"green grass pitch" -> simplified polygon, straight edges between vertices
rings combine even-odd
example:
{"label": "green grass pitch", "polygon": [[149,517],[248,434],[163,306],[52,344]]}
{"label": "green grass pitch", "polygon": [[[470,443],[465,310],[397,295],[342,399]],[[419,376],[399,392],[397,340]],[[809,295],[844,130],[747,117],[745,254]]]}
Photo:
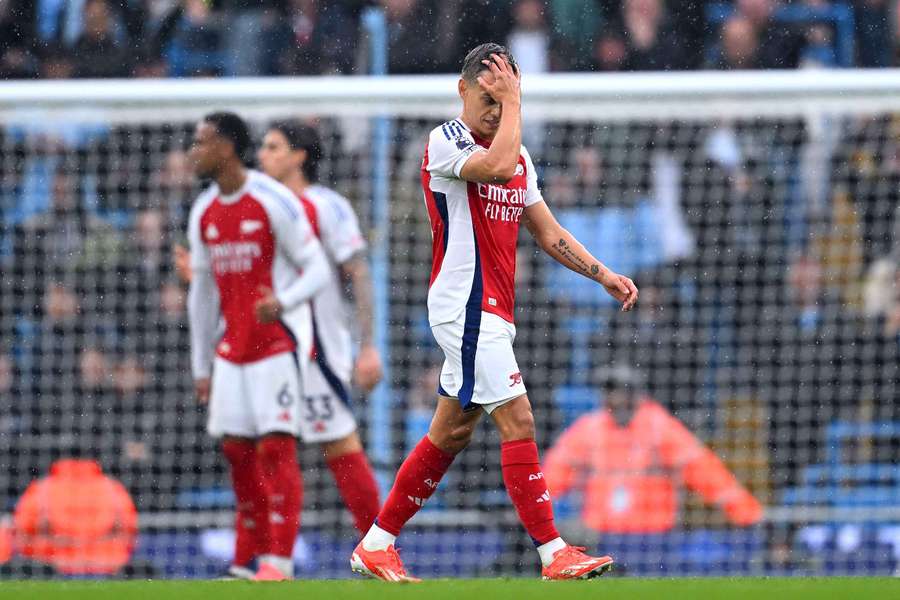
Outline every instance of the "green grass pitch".
{"label": "green grass pitch", "polygon": [[0,582],[0,599],[128,600],[132,599],[177,600],[245,599],[250,600],[373,600],[414,599],[437,600],[559,600],[596,598],[630,600],[808,600],[812,599],[889,600],[900,599],[900,578],[721,578],[687,579],[624,579],[609,578],[582,582],[547,582],[523,579],[434,580],[415,585],[395,585],[363,580],[337,581],[309,580],[284,583],[260,583],[221,581],[41,582]]}

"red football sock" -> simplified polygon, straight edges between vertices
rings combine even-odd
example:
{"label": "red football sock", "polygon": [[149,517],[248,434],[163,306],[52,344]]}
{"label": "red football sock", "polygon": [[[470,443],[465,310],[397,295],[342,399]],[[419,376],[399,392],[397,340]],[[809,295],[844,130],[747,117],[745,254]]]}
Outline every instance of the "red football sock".
{"label": "red football sock", "polygon": [[535,441],[530,438],[501,443],[501,463],[504,482],[521,521],[529,534],[538,545],[544,544],[556,538],[560,535],[555,527],[552,506],[548,488],[543,476],[539,462],[538,450]]}
{"label": "red football sock", "polygon": [[236,501],[236,519],[235,523],[236,537],[233,564],[245,566],[256,556],[266,553],[270,544],[269,523],[268,489],[258,461],[255,443],[250,441],[233,439],[225,439],[222,444],[222,450],[230,465],[232,483]]}
{"label": "red football sock", "polygon": [[327,461],[328,466],[332,472],[338,488],[346,506],[353,516],[356,528],[364,535],[371,526],[379,511],[380,503],[378,487],[373,473],[364,451],[358,451],[339,456]]}
{"label": "red football sock", "polygon": [[417,445],[403,463],[398,471],[394,484],[383,507],[377,516],[377,525],[396,537],[404,525],[424,504],[433,493],[439,482],[454,460],[454,456],[438,449],[426,435]]}
{"label": "red football sock", "polygon": [[302,479],[297,459],[296,439],[286,435],[274,435],[265,437],[260,441],[258,451],[261,468],[269,487],[269,507],[271,539],[270,547],[267,553],[282,557],[291,557],[300,525],[300,516],[303,490]]}

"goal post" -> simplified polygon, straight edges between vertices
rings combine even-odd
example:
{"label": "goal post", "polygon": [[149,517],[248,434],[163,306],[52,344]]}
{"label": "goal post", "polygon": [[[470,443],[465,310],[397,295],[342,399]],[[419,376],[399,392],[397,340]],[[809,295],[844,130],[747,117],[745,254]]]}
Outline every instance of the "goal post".
{"label": "goal post", "polygon": [[[523,80],[523,136],[537,167],[543,195],[559,221],[604,262],[635,279],[642,292],[638,309],[623,316],[598,287],[557,265],[523,231],[518,258],[516,348],[544,456],[553,447],[574,471],[571,493],[553,495],[567,537],[617,556],[628,574],[891,574],[900,562],[898,363],[900,307],[896,209],[900,198],[900,70],[790,72],[526,75]],[[231,109],[250,121],[257,139],[275,118],[294,117],[316,123],[324,140],[320,179],[351,199],[369,240],[376,292],[376,339],[391,377],[355,407],[385,493],[400,462],[428,427],[442,357],[430,333],[425,307],[432,243],[418,175],[428,131],[460,111],[455,75],[254,79],[21,82],[0,84],[0,398],[1,491],[9,514],[30,482],[46,474],[55,459],[73,452],[94,458],[130,491],[142,519],[137,555],[161,576],[209,576],[227,559],[232,504],[224,465],[192,396],[183,288],[171,268],[171,245],[184,242],[187,210],[199,191],[185,155],[194,123],[211,110]],[[533,574],[536,559],[502,488],[497,434],[486,420],[402,541],[413,573],[429,576]],[[302,576],[343,577],[356,535],[317,447],[301,449],[306,491],[298,563]],[[617,430],[607,409],[612,367],[629,367],[635,394]],[[655,402],[667,431],[627,429],[642,396]],[[556,445],[589,412],[601,423],[587,447]],[[748,496],[765,506],[763,519],[746,522]]]}

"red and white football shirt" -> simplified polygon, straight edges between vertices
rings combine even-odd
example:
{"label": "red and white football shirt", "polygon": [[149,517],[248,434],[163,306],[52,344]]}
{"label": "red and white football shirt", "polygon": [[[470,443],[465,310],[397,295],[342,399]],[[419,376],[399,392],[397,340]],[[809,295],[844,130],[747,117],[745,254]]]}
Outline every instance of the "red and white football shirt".
{"label": "red and white football shirt", "polygon": [[[223,195],[215,184],[199,197],[192,208],[189,223],[192,268],[196,279],[213,278],[218,295],[219,307],[211,297],[208,311],[220,311],[225,323],[224,334],[214,350],[220,357],[237,364],[251,363],[276,354],[293,351],[296,347],[295,335],[281,322],[262,324],[256,318],[253,305],[262,296],[261,288],[269,287],[282,302],[280,294],[299,278],[298,269],[321,249],[307,218],[296,198],[289,190],[273,179],[257,171],[248,171],[245,184],[235,194]],[[195,335],[192,366],[196,377],[207,376],[212,361],[204,341]],[[192,331],[202,329],[192,324]]]}
{"label": "red and white football shirt", "polygon": [[429,322],[433,326],[456,320],[463,311],[471,312],[477,310],[495,314],[510,323],[514,320],[514,285],[519,224],[525,208],[543,200],[532,160],[523,145],[514,177],[504,185],[475,183],[462,180],[459,175],[464,164],[472,154],[486,150],[490,144],[472,133],[459,118],[435,128],[430,134],[421,170],[422,183],[433,234],[433,261],[428,300]]}

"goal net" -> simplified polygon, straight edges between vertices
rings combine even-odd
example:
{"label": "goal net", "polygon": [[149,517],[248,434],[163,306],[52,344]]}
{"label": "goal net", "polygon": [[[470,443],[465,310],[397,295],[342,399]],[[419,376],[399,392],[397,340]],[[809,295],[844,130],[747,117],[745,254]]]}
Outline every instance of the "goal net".
{"label": "goal net", "polygon": [[[540,251],[523,227],[518,258],[515,349],[531,402],[560,528],[567,540],[613,556],[628,575],[825,574],[890,574],[900,566],[900,417],[897,410],[900,310],[896,209],[900,192],[900,72],[530,76],[524,82],[524,141],[535,160],[544,197],[559,221],[610,267],[634,278],[642,294],[636,310],[623,315],[600,287],[566,270]],[[428,326],[425,304],[432,242],[419,177],[424,143],[431,128],[456,115],[455,77],[439,77],[4,84],[0,90],[0,447],[0,489],[5,515],[0,552],[8,576],[35,572],[16,552],[11,518],[25,490],[63,457],[91,458],[128,490],[140,514],[132,570],[158,577],[210,577],[221,573],[231,557],[233,506],[225,463],[205,429],[205,414],[192,395],[184,289],[172,267],[172,244],[185,242],[186,213],[200,189],[185,155],[195,120],[215,109],[233,109],[251,122],[258,139],[274,118],[295,117],[316,124],[325,143],[320,179],[351,199],[369,239],[376,298],[377,336],[387,367],[388,381],[354,407],[385,493],[403,457],[428,429],[442,357]],[[487,419],[400,541],[408,568],[420,577],[536,575],[540,564],[503,488],[497,432]],[[316,445],[301,445],[305,504],[295,558],[300,577],[345,577],[357,535]]]}

